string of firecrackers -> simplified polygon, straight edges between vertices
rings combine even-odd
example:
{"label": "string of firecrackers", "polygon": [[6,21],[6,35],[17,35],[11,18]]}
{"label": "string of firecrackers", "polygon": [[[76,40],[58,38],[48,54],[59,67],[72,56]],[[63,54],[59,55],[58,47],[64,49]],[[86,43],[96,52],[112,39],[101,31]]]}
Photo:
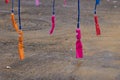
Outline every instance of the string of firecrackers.
{"label": "string of firecrackers", "polygon": [[94,19],[96,31],[96,35],[98,36],[101,35],[101,32],[98,19],[97,12],[97,5],[99,5],[100,1],[101,0],[96,0],[94,11]]}
{"label": "string of firecrackers", "polygon": [[21,60],[25,59],[24,58],[24,51],[23,38],[23,33],[21,23],[20,10],[20,0],[18,0],[18,12],[19,24],[19,28],[18,25],[15,19],[14,10],[14,0],[12,0],[12,4],[11,17],[11,21],[14,28],[18,34],[19,35],[18,40],[18,51],[20,59]]}

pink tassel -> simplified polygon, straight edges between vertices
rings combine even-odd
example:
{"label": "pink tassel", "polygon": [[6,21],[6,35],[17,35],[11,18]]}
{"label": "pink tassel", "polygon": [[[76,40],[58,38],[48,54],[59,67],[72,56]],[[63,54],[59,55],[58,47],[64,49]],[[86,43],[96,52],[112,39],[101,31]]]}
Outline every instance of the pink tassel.
{"label": "pink tassel", "polygon": [[98,22],[98,18],[95,14],[94,18],[96,30],[96,35],[100,35],[101,34],[100,27]]}
{"label": "pink tassel", "polygon": [[67,3],[66,0],[64,0],[64,6],[65,8],[67,4],[65,3]]}
{"label": "pink tassel", "polygon": [[52,25],[51,29],[49,33],[50,34],[52,34],[54,30],[55,26],[55,15],[52,15],[51,19]]}
{"label": "pink tassel", "polygon": [[40,4],[40,1],[39,0],[35,0],[36,7],[37,6],[41,5]]}
{"label": "pink tassel", "polygon": [[81,39],[81,32],[79,28],[77,28],[76,31],[77,34],[76,35],[77,40],[76,43],[76,58],[83,58],[83,48],[82,50],[83,46],[82,48],[82,43],[80,39]]}
{"label": "pink tassel", "polygon": [[9,0],[5,0],[6,5],[8,2],[9,4]]}

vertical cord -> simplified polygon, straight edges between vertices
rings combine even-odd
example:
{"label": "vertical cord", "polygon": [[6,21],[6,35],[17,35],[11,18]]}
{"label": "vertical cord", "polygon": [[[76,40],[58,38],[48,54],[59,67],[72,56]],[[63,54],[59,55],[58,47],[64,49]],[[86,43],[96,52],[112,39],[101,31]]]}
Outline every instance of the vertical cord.
{"label": "vertical cord", "polygon": [[22,29],[21,25],[21,21],[20,12],[20,0],[18,0],[18,12],[19,24],[19,29],[21,30]]}
{"label": "vertical cord", "polygon": [[95,3],[94,14],[96,14],[97,3],[96,5]]}
{"label": "vertical cord", "polygon": [[94,14],[96,14],[97,5],[99,5],[100,1],[101,0],[96,0],[94,11]]}
{"label": "vertical cord", "polygon": [[11,10],[13,14],[14,12],[14,0],[12,0],[12,10]]}
{"label": "vertical cord", "polygon": [[55,12],[55,0],[53,0],[52,5],[52,13],[54,16]]}
{"label": "vertical cord", "polygon": [[21,60],[25,59],[24,58],[24,50],[23,39],[23,35],[21,23],[20,10],[20,0],[18,0],[18,11],[19,23],[19,39],[18,37],[19,41],[18,46],[20,59]]}
{"label": "vertical cord", "polygon": [[81,27],[80,26],[80,0],[78,0],[78,19],[77,28]]}

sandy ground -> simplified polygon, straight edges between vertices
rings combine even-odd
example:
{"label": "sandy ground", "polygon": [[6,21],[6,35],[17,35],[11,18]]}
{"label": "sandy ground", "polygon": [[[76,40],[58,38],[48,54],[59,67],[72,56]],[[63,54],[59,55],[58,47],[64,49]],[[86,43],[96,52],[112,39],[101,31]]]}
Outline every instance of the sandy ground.
{"label": "sandy ground", "polygon": [[[77,1],[73,0],[68,0],[67,7],[63,7],[63,0],[56,0],[56,26],[54,34],[51,37],[48,33],[51,26],[51,20],[50,22],[51,14],[51,0],[41,0],[42,4],[38,7],[36,7],[33,0],[21,0],[22,9],[21,11],[22,25],[24,33],[24,39],[25,59],[22,61],[19,60],[18,52],[17,50],[18,36],[13,28],[10,20],[10,16],[11,4],[6,5],[3,1],[0,1],[0,57],[0,80],[120,80],[120,36],[119,38],[120,32],[120,0],[102,0],[100,5],[97,10],[97,14],[99,17],[99,21],[101,28],[102,32],[101,36],[95,36],[95,29],[93,17],[94,0],[89,1],[87,0],[81,0],[81,24],[82,38],[84,53],[84,59],[75,59],[75,41],[76,41],[75,37],[76,33],[75,32],[77,20]],[[17,2],[15,2],[15,10],[16,20],[18,20],[17,13]],[[11,68],[7,70],[6,66],[10,66]]]}

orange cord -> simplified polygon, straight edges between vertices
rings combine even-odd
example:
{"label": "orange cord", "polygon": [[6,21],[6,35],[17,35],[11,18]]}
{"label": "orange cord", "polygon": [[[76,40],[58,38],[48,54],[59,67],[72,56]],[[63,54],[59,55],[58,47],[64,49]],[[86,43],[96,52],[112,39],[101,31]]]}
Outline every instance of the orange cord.
{"label": "orange cord", "polygon": [[23,33],[20,29],[19,31],[19,39],[18,48],[20,60],[23,60],[24,58],[24,51],[23,38]]}
{"label": "orange cord", "polygon": [[15,20],[15,16],[14,13],[11,13],[11,18],[12,24],[14,28],[16,31],[17,33],[19,31],[18,26]]}

